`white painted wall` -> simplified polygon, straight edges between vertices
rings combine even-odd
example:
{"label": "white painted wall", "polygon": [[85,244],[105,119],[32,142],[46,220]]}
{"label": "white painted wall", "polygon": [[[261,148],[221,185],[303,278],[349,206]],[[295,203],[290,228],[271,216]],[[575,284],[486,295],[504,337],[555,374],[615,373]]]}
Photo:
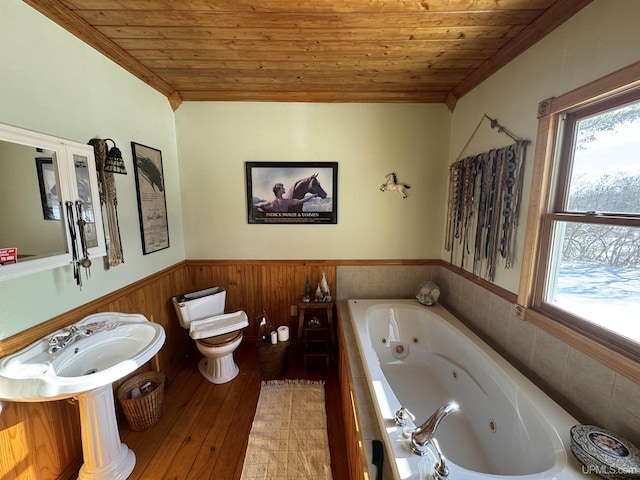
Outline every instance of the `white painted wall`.
{"label": "white painted wall", "polygon": [[[640,29],[637,24],[640,17],[640,2],[633,0],[618,0],[611,2],[604,0],[596,0],[531,48],[526,51],[461,99],[456,106],[452,119],[451,132],[450,164],[456,160],[484,114],[496,119],[516,135],[531,140],[527,153],[527,163],[522,216],[518,233],[517,260],[516,266],[508,271],[498,267],[495,284],[517,293],[518,287],[525,230],[537,128],[537,106],[540,101],[565,93],[640,60]],[[511,143],[509,138],[490,128],[489,123],[485,120],[462,157]],[[442,251],[442,258],[449,259],[449,253]]]}
{"label": "white painted wall", "polygon": [[[439,254],[444,214],[442,207],[447,187],[441,180],[445,174],[448,155],[446,140],[449,134],[450,112],[442,105],[393,104],[200,103],[187,102],[177,110],[176,117],[187,259],[384,259],[437,258]],[[246,161],[338,161],[338,223],[334,225],[248,225],[245,182],[245,165]],[[380,192],[380,186],[391,171],[396,171],[399,180],[412,186],[405,200],[396,192]]]}
{"label": "white painted wall", "polygon": [[[173,114],[166,98],[19,0],[3,0],[0,4],[0,122],[84,143],[95,136],[113,138],[121,149],[129,172],[128,176],[116,176],[125,263],[107,272],[103,271],[101,259],[94,259],[90,279],[85,280],[82,291],[75,284],[69,266],[0,283],[0,338],[4,338],[113,291],[184,259],[184,253],[178,169]],[[163,155],[170,234],[170,248],[146,256],[142,254],[130,141],[148,145],[161,150]]]}
{"label": "white painted wall", "polygon": [[[237,103],[184,103],[174,115],[164,97],[20,1],[5,0],[0,3],[0,122],[83,142],[94,136],[114,138],[124,153],[130,175],[117,177],[122,231],[126,263],[106,273],[97,264],[81,292],[74,284],[68,267],[0,283],[0,339],[144,277],[185,258],[248,259],[351,259],[450,258],[442,249],[448,164],[455,161],[484,113],[496,118],[518,135],[535,141],[537,102],[558,95],[640,59],[638,50],[640,2],[632,0],[596,1],[460,100],[453,116],[441,105],[369,104]],[[338,225],[247,225],[244,170],[245,161],[335,161],[339,163]],[[130,145],[131,140],[160,149],[163,154],[171,248],[146,256],[142,255]],[[508,139],[484,125],[463,154],[471,154],[508,143]],[[413,187],[404,201],[395,193],[378,191],[385,175],[394,170]],[[497,269],[497,284],[513,292],[517,291],[520,265],[511,270]],[[517,245],[521,249],[526,219],[526,201]],[[530,162],[525,183],[531,182]],[[532,146],[528,153],[529,162],[533,156]]]}
{"label": "white painted wall", "polygon": [[[528,154],[528,166],[525,179],[525,202],[518,239],[519,260],[524,239],[533,154],[537,130],[537,105],[540,101],[563,94],[640,60],[640,52],[637,47],[640,41],[640,2],[633,0],[596,0],[571,19],[499,71],[460,100],[453,115],[451,130],[451,163],[455,160],[484,113],[496,118],[516,134],[532,141]],[[581,422],[598,425],[618,433],[633,442],[640,442],[640,407],[637,400],[640,386],[622,375],[540,329],[512,315],[512,307],[509,303],[451,272],[444,270],[439,280],[444,291],[448,292],[447,301],[480,334],[508,357],[543,389],[568,408]],[[497,145],[506,138],[484,125],[475,136],[466,154],[478,153]],[[520,263],[511,270],[498,269],[496,283],[513,292],[518,291]]]}

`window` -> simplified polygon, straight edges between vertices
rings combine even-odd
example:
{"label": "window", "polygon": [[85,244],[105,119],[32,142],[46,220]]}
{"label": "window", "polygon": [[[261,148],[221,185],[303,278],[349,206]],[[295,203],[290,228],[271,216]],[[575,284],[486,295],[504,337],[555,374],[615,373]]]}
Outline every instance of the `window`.
{"label": "window", "polygon": [[533,192],[540,191],[540,198],[535,199],[537,240],[529,267],[532,287],[527,303],[530,309],[570,328],[634,360],[640,360],[640,89],[635,85],[617,86],[613,88],[609,78],[601,83],[612,92],[599,90],[592,85],[547,102],[550,109],[540,117]]}

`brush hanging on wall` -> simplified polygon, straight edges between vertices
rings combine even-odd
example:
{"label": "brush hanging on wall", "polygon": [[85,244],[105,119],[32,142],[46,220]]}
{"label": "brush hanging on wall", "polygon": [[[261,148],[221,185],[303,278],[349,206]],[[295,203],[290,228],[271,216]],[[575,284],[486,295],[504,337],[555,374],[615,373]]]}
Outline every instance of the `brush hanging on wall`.
{"label": "brush hanging on wall", "polygon": [[515,243],[520,211],[526,147],[528,140],[521,139],[512,134],[496,120],[484,115],[466,146],[470,142],[483,120],[488,119],[491,123],[491,127],[511,137],[516,142],[508,146],[458,160],[449,167],[448,220],[445,241],[445,249],[451,252],[451,264],[454,260],[454,252],[456,245],[461,247],[461,267],[465,267],[466,258],[473,252],[473,273],[494,282],[498,255],[504,259],[504,267],[508,269],[513,266],[515,255]]}
{"label": "brush hanging on wall", "polygon": [[117,209],[118,204],[115,180],[113,172],[105,170],[105,165],[107,158],[108,146],[105,140],[94,138],[88,142],[94,148],[101,206],[103,209],[103,215],[107,220],[105,231],[106,246],[107,254],[105,258],[105,269],[117,266],[121,263],[124,263],[124,257],[122,248]]}

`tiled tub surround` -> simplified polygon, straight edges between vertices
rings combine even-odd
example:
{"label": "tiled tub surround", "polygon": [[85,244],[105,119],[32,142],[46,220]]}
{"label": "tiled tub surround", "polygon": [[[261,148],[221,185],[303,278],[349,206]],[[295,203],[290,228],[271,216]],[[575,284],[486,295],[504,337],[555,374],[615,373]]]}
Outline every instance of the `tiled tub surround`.
{"label": "tiled tub surround", "polygon": [[342,266],[338,265],[336,271],[337,293],[337,299],[362,298],[414,298],[421,282],[431,280],[438,284],[441,267],[437,265],[414,265]]}
{"label": "tiled tub surround", "polygon": [[[380,266],[338,266],[336,281],[337,300],[353,298],[413,298],[420,281],[432,280],[439,285],[441,292],[440,302],[492,347],[501,354],[558,403],[581,422],[601,426],[626,438],[636,445],[640,445],[640,386],[531,324],[514,316],[512,303],[446,268],[437,266],[384,265]],[[339,322],[345,337],[357,397],[356,401],[362,425],[362,432],[370,460],[371,440],[380,438],[362,366],[351,327]],[[338,309],[342,317],[348,315],[346,301],[338,301]],[[391,478],[387,472],[385,467],[385,478]]]}
{"label": "tiled tub surround", "polygon": [[629,440],[636,445],[640,444],[640,386],[581,352],[531,324],[513,315],[513,304],[449,270],[443,267],[438,281],[443,293],[442,303],[496,350],[520,370],[557,402],[583,423],[593,424],[608,429]]}

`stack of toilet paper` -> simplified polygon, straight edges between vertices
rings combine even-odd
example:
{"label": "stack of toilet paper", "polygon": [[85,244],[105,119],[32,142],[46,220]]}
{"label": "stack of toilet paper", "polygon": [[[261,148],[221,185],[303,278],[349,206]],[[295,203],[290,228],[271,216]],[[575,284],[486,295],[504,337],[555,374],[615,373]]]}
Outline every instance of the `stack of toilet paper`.
{"label": "stack of toilet paper", "polygon": [[279,326],[276,330],[272,331],[270,335],[271,344],[276,344],[279,342],[285,342],[289,340],[289,326]]}

